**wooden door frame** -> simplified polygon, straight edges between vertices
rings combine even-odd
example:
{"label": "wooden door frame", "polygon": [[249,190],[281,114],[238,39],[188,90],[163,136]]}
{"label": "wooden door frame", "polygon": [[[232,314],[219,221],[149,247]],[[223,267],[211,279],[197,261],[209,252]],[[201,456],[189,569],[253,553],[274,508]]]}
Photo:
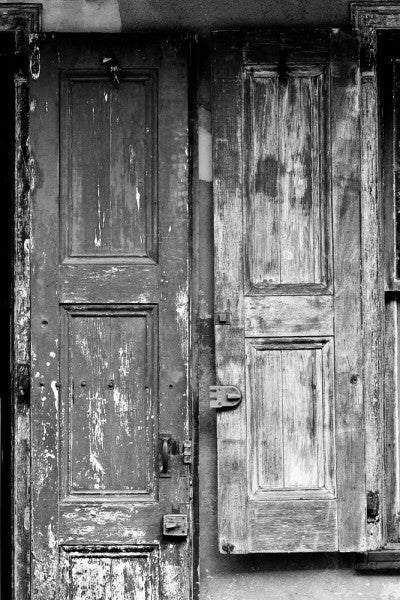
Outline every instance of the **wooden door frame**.
{"label": "wooden door frame", "polygon": [[350,3],[351,26],[359,33],[361,57],[361,174],[362,292],[364,361],[366,452],[366,476],[367,490],[378,496],[380,518],[369,523],[369,538],[378,542],[382,550],[364,554],[355,566],[361,570],[375,570],[400,569],[400,544],[388,544],[385,526],[388,513],[391,509],[390,491],[393,481],[388,472],[395,459],[393,449],[389,450],[388,437],[395,435],[389,412],[385,409],[384,374],[385,264],[382,238],[384,234],[382,222],[383,204],[380,182],[381,175],[380,158],[380,130],[377,61],[378,31],[400,30],[400,5],[396,2],[381,2],[368,1]]}
{"label": "wooden door frame", "polygon": [[[29,598],[30,588],[29,560],[30,528],[29,498],[30,454],[29,367],[30,359],[30,299],[29,295],[30,283],[30,213],[31,193],[34,183],[34,176],[29,148],[29,83],[30,59],[36,38],[41,29],[41,16],[42,8],[40,4],[17,4],[12,3],[0,5],[0,33],[14,33],[15,39],[14,51],[15,55],[14,88],[15,110],[14,178],[13,211],[14,218],[13,245],[13,288],[11,292],[13,304],[11,361],[12,367],[11,377],[12,403],[11,425],[12,429],[11,468],[12,477],[11,488],[11,504],[13,513],[11,517],[12,537],[14,541],[12,549],[12,594],[14,598]],[[38,66],[32,64],[33,70]]]}
{"label": "wooden door frame", "polygon": [[[30,278],[31,200],[35,185],[35,163],[29,147],[30,78],[38,77],[40,72],[40,55],[36,42],[42,30],[42,5],[34,3],[0,3],[0,33],[14,33],[16,65],[14,81],[15,115],[14,178],[13,210],[14,220],[13,242],[12,337],[11,357],[12,421],[12,462],[11,503],[13,512],[11,520],[13,546],[12,551],[12,599],[30,598],[30,449],[31,445],[30,402],[30,366],[31,350],[30,327]],[[188,405],[191,437],[194,445],[196,436],[197,376],[196,334],[192,326],[193,318],[196,314],[197,290],[196,281],[197,265],[195,255],[196,249],[194,229],[197,222],[196,212],[197,182],[197,111],[198,85],[196,37],[190,34],[192,42],[188,65],[189,73],[189,93],[188,102],[189,124],[189,196],[188,200],[189,218],[189,320]],[[196,594],[197,584],[194,580],[198,561],[197,490],[195,490],[191,509],[192,561],[192,571],[189,575],[192,583],[192,593]],[[196,453],[193,448],[191,472],[192,483],[197,481]]]}

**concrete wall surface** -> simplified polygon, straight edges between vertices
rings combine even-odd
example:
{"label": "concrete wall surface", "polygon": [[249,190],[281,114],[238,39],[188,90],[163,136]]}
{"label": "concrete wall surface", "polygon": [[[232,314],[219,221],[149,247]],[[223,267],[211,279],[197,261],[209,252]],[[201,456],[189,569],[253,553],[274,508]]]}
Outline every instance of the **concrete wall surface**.
{"label": "concrete wall surface", "polygon": [[194,283],[199,295],[198,312],[195,323],[199,336],[199,361],[198,372],[200,384],[199,405],[199,476],[201,493],[199,498],[200,572],[199,598],[204,600],[400,600],[400,576],[391,574],[358,574],[353,568],[354,556],[333,554],[228,556],[219,554],[217,549],[216,424],[215,412],[209,409],[208,386],[215,383],[213,345],[213,254],[212,215],[210,68],[208,34],[212,28],[259,26],[286,26],[317,25],[337,27],[348,24],[348,1],[343,0],[184,0],[43,0],[43,30],[48,31],[117,32],[121,31],[177,28],[200,32],[199,132],[199,178],[194,208],[194,235],[198,252],[194,259],[198,269]]}

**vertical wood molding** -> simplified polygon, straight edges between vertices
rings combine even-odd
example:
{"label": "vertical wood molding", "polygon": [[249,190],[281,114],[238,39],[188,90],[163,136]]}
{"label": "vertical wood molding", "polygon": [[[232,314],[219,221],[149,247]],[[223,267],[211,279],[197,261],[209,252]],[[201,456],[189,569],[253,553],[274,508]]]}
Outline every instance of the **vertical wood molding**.
{"label": "vertical wood molding", "polygon": [[352,2],[350,6],[352,27],[360,32],[361,52],[361,173],[362,279],[363,335],[364,355],[364,397],[366,432],[366,488],[368,492],[378,492],[380,501],[379,520],[368,519],[368,545],[370,549],[384,546],[387,542],[385,503],[385,468],[384,375],[384,316],[385,312],[384,291],[384,269],[382,239],[382,202],[379,181],[379,125],[376,59],[378,30],[400,29],[400,6],[398,2],[369,2]]}
{"label": "vertical wood molding", "polygon": [[13,345],[12,349],[13,407],[12,425],[13,429],[12,471],[13,476],[12,502],[13,506],[12,529],[13,527],[12,588],[13,598],[30,598],[30,519],[29,508],[30,486],[30,408],[26,400],[19,402],[21,377],[29,377],[30,349],[30,211],[32,184],[34,180],[28,140],[29,100],[29,74],[28,49],[31,36],[39,33],[41,29],[41,4],[6,3],[0,5],[0,32],[15,33],[15,53],[22,57],[14,76],[15,112],[14,189],[14,229],[13,252],[14,256],[13,273]]}

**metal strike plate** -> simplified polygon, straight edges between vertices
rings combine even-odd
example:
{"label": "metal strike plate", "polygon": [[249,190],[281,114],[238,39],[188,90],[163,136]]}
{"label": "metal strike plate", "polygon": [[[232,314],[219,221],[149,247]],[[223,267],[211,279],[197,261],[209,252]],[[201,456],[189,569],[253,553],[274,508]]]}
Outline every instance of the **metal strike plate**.
{"label": "metal strike plate", "polygon": [[231,386],[210,386],[210,408],[221,409],[230,409],[234,408],[239,405],[242,399],[242,395],[240,391],[237,387]]}
{"label": "metal strike plate", "polygon": [[183,514],[169,514],[163,516],[163,535],[169,537],[187,537],[188,533],[188,519],[187,515]]}

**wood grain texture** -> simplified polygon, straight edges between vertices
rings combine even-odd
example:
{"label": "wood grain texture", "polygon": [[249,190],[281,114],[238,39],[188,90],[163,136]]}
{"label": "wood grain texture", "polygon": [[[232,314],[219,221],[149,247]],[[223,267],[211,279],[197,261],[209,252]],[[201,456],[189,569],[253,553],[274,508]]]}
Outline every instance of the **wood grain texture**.
{"label": "wood grain texture", "polygon": [[[80,307],[69,307],[65,332],[66,350],[65,381],[63,374],[62,387],[67,393],[61,392],[64,430],[63,451],[66,482],[65,494],[129,494],[153,495],[157,476],[155,428],[158,418],[155,402],[157,395],[157,381],[155,367],[157,360],[155,307],[130,306],[123,309],[119,307],[111,312],[98,306],[96,310],[85,311]],[[153,452],[147,452],[143,456],[143,448],[153,448]]]}
{"label": "wood grain texture", "polygon": [[[32,99],[37,108],[31,116],[32,149],[38,165],[33,214],[32,343],[34,362],[32,389],[35,406],[32,417],[32,490],[33,598],[84,597],[157,599],[159,586],[166,600],[188,600],[190,595],[191,537],[172,546],[161,535],[162,516],[176,508],[190,515],[189,465],[184,464],[180,444],[190,437],[188,397],[188,346],[189,293],[188,234],[189,230],[188,107],[187,65],[190,41],[183,36],[127,36],[123,35],[59,36],[41,42],[42,67],[47,74],[32,83]],[[176,442],[170,456],[171,477],[158,484],[159,452],[158,434],[166,432]],[[103,69],[99,77],[99,56],[107,55],[112,46],[126,80],[117,92]],[[142,561],[123,553],[132,544],[162,548],[163,559],[154,551],[156,562],[151,575]],[[75,544],[81,547],[70,565],[67,585],[61,581],[65,563],[60,547]],[[72,106],[65,102],[62,83],[80,73],[72,87]],[[160,585],[152,592],[149,586],[155,570],[161,574]],[[68,155],[70,137],[59,137],[66,130],[73,134],[75,155]],[[84,555],[89,543],[103,547],[91,555]],[[100,190],[100,222],[98,216],[96,191]],[[73,237],[66,239],[65,230],[69,222]],[[157,107],[157,137],[153,124]],[[68,169],[68,156],[72,160],[72,173]],[[156,176],[151,171],[159,159]]]}
{"label": "wood grain texture", "polygon": [[116,90],[109,85],[109,81],[104,71],[69,71],[62,76],[60,104],[61,118],[61,176],[64,214],[63,223],[65,261],[70,262],[79,257],[91,260],[97,257],[109,262],[124,261],[137,257],[151,261],[157,256],[157,132],[156,123],[158,94],[156,72],[142,70],[126,71],[120,88]]}
{"label": "wood grain texture", "polygon": [[[30,426],[31,411],[28,403],[18,402],[19,390],[19,376],[22,371],[29,378],[31,354],[30,323],[31,312],[30,307],[31,241],[31,203],[35,182],[35,164],[30,150],[29,137],[29,115],[28,110],[29,98],[28,65],[25,63],[19,77],[14,76],[15,104],[15,136],[14,159],[15,163],[14,198],[14,230],[13,249],[14,255],[13,276],[13,321],[12,360],[13,426],[14,445],[11,451],[13,455],[13,497],[14,507],[12,517],[13,536],[12,561],[13,568],[12,579],[12,590],[16,597],[28,597],[30,582],[30,470],[31,435]],[[26,19],[24,7],[2,7],[6,16],[0,16],[0,30],[16,28],[15,49],[21,51],[27,46],[29,30],[39,22],[39,8],[26,7]],[[16,18],[21,23],[17,27]]]}
{"label": "wood grain texture", "polygon": [[[382,199],[378,182],[379,172],[379,128],[377,82],[377,75],[362,74],[361,79],[361,217],[362,287],[362,331],[364,350],[365,443],[366,479],[366,491],[377,491],[380,498],[384,499],[384,441],[382,436],[384,407],[383,376],[384,281],[382,245]],[[368,518],[368,545],[371,550],[382,547],[384,520],[382,511],[382,518],[373,521]]]}
{"label": "wood grain texture", "polygon": [[325,500],[313,501],[313,507],[311,511],[309,500],[295,502],[252,502],[250,510],[250,532],[253,552],[316,552],[331,551],[337,549],[337,539],[338,531],[336,502],[332,500]]}
{"label": "wood grain texture", "polygon": [[[216,202],[215,219],[216,269],[216,312],[230,312],[232,325],[216,325],[216,365],[221,384],[236,385],[245,392],[241,406],[218,416],[218,460],[220,547],[226,549],[228,540],[221,531],[240,538],[241,546],[227,551],[242,552],[357,550],[365,548],[366,520],[363,390],[363,350],[361,317],[360,146],[358,45],[355,37],[335,30],[329,33],[314,32],[308,36],[291,31],[250,34],[219,34],[214,58],[218,66],[215,141]],[[226,53],[231,57],[239,42],[243,60],[229,58],[230,102],[221,103],[221,78],[228,75]],[[236,139],[241,127],[247,150]],[[245,205],[243,214],[238,187],[243,189]],[[290,529],[289,513],[293,518],[297,534]],[[241,366],[246,359],[246,384]],[[241,80],[242,96],[236,90]],[[241,245],[244,233],[245,257]],[[274,523],[267,520],[270,510]]]}
{"label": "wood grain texture", "polygon": [[333,296],[246,296],[245,301],[245,324],[247,337],[275,336],[277,337],[301,335],[309,336],[328,335],[333,335]]}
{"label": "wood grain texture", "polygon": [[360,284],[360,196],[361,184],[360,161],[360,78],[358,66],[358,44],[354,38],[342,32],[332,32],[332,119],[331,123],[332,147],[332,178],[335,278],[335,353],[336,389],[336,435],[338,503],[339,547],[343,552],[366,549],[366,509],[365,468],[365,426],[363,404],[363,390],[362,371],[363,367]]}
{"label": "wood grain texture", "polygon": [[62,585],[70,600],[78,600],[82,598],[93,600],[100,598],[107,600],[159,600],[159,582],[158,553],[155,547],[138,546],[131,548],[110,548],[98,546],[84,548],[74,547],[63,547],[61,556],[63,577]]}
{"label": "wood grain texture", "polygon": [[316,498],[324,495],[334,497],[335,483],[335,473],[333,385],[333,365],[332,356],[333,340],[271,339],[251,339],[246,343],[248,412],[250,447],[250,488],[253,494],[265,498],[276,499],[278,490],[280,499],[304,497],[304,490],[311,500],[314,490]]}
{"label": "wood grain texture", "polygon": [[[242,185],[241,173],[242,87],[240,75],[241,56],[240,33],[215,34],[213,40],[214,56],[213,60],[214,102],[213,142],[214,170],[214,233],[215,253],[214,262],[215,284],[215,312],[229,311],[232,316],[232,325],[228,327],[216,326],[215,331],[217,383],[232,385],[244,390],[244,369],[243,288]],[[218,469],[219,491],[218,495],[219,535],[220,552],[228,546],[235,553],[247,552],[248,537],[247,514],[247,489],[246,400],[234,411],[227,411],[218,415]],[[229,452],[222,447],[229,444]]]}
{"label": "wood grain texture", "polygon": [[299,67],[290,71],[285,79],[281,78],[277,69],[266,71],[252,67],[246,70],[245,91],[245,127],[248,150],[245,161],[247,193],[246,212],[246,275],[250,289],[254,292],[260,288],[266,293],[290,293],[287,286],[300,285],[324,288],[329,285],[331,265],[330,247],[329,204],[325,182],[327,168],[325,147],[327,135],[326,127],[327,89],[322,70],[315,67],[311,70]]}

